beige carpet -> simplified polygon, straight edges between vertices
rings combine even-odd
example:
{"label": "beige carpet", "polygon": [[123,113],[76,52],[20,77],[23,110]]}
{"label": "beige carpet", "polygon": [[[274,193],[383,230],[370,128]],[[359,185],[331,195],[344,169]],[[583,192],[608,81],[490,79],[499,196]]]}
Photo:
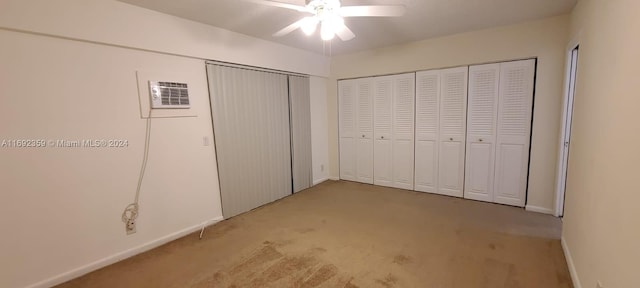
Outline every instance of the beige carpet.
{"label": "beige carpet", "polygon": [[193,234],[148,252],[110,266],[64,284],[58,287],[349,287],[364,287],[502,288],[539,288],[572,287],[559,239],[562,224],[559,219],[517,208],[415,192],[340,181],[329,181],[310,189],[207,228],[202,240]]}

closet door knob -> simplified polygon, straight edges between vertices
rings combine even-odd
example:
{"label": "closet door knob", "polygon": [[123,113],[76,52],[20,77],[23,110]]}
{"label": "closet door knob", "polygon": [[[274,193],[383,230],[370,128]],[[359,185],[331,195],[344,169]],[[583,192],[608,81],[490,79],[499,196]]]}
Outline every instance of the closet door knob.
{"label": "closet door knob", "polygon": [[450,138],[450,141],[453,141],[453,138]]}
{"label": "closet door knob", "polygon": [[384,139],[384,136],[381,136],[381,139]]}
{"label": "closet door knob", "polygon": [[365,138],[365,135],[363,133],[362,138]]}
{"label": "closet door knob", "polygon": [[483,139],[481,138],[480,137],[479,142],[483,142]]}

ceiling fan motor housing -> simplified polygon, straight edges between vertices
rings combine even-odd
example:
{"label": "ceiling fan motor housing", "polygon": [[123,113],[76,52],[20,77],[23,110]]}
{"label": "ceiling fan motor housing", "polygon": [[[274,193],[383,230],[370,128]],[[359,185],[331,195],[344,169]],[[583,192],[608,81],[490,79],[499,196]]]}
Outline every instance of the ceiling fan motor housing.
{"label": "ceiling fan motor housing", "polygon": [[274,34],[275,37],[280,37],[288,34],[297,29],[301,29],[305,34],[310,35],[316,31],[319,23],[321,30],[321,38],[326,41],[333,39],[336,35],[343,41],[348,41],[354,38],[355,34],[345,25],[344,17],[361,17],[366,16],[379,17],[402,16],[405,12],[405,7],[398,5],[374,5],[352,6],[342,7],[340,0],[305,0],[306,5],[302,6],[269,0],[250,0],[268,5],[292,9],[301,12],[311,14],[282,29]]}
{"label": "ceiling fan motor housing", "polygon": [[310,11],[312,13],[317,16],[321,18],[326,14],[337,14],[338,10],[340,9],[341,5],[339,0],[306,0],[306,6]]}
{"label": "ceiling fan motor housing", "polygon": [[340,1],[338,0],[306,0],[306,5],[312,4],[312,3],[316,5],[329,5],[333,6],[337,5],[340,6]]}

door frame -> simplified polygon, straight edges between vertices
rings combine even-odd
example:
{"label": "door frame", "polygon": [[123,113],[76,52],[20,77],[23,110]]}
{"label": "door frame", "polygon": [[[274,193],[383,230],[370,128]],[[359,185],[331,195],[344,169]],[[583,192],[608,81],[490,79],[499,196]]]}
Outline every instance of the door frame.
{"label": "door frame", "polygon": [[[578,72],[577,68],[579,56],[579,50],[580,44],[579,37],[577,37],[568,43],[566,53],[567,57],[566,64],[565,79],[562,112],[562,120],[560,129],[558,161],[556,183],[556,205],[554,215],[561,218],[564,214],[564,207],[566,188],[566,184],[568,168],[568,160],[570,148],[571,128],[573,113],[575,90]],[[575,54],[575,62],[574,59],[574,52]]]}

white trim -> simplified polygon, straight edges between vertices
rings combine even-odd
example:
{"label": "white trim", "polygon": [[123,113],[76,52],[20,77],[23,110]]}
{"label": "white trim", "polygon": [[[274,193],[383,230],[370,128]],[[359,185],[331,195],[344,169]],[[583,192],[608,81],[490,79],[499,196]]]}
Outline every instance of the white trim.
{"label": "white trim", "polygon": [[330,175],[329,180],[335,181],[339,181],[340,179],[339,177],[335,176],[331,176]]}
{"label": "white trim", "polygon": [[579,279],[569,248],[564,237],[565,236],[561,237],[561,243],[569,270],[570,274],[573,284],[574,288],[582,288],[582,286]]}
{"label": "white trim", "polygon": [[165,236],[141,245],[112,255],[66,272],[52,277],[28,286],[26,288],[31,288],[50,287],[55,286],[84,275],[104,267],[147,251],[187,235],[200,230],[204,227],[212,225],[223,220],[222,216],[214,218]]}
{"label": "white trim", "polygon": [[330,179],[326,177],[324,178],[323,178],[313,181],[313,186],[320,184]]}
{"label": "white trim", "polygon": [[528,205],[525,208],[526,211],[534,212],[539,213],[554,215],[554,213],[553,209],[536,206]]}

